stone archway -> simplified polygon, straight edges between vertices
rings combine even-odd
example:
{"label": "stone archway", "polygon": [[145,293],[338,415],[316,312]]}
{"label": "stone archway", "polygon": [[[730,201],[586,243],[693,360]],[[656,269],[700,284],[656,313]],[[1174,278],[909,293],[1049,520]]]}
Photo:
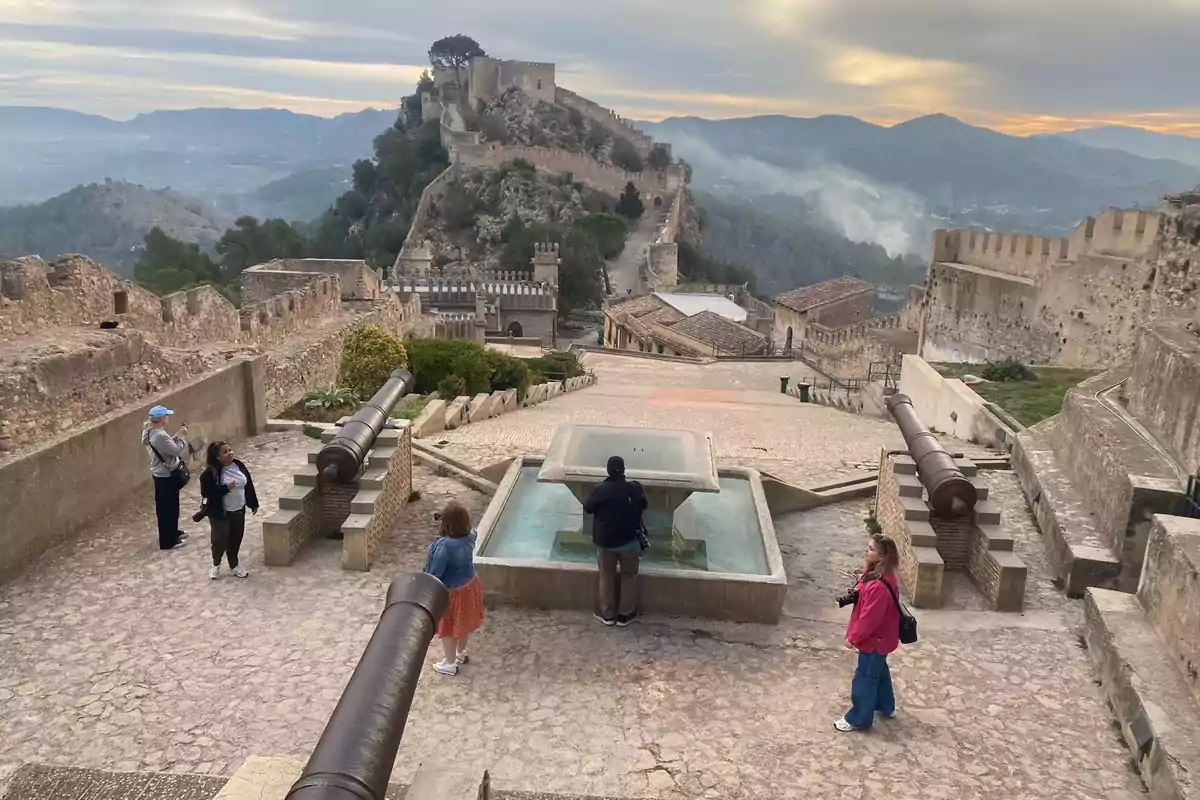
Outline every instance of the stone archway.
{"label": "stone archway", "polygon": [[507,336],[515,338],[523,338],[523,329],[521,325],[518,321],[512,321],[507,328]]}
{"label": "stone archway", "polygon": [[661,196],[656,196],[653,201],[653,208],[657,210],[662,208],[663,200]]}
{"label": "stone archway", "polygon": [[793,346],[793,329],[790,325],[787,329],[786,334],[785,350],[790,351]]}

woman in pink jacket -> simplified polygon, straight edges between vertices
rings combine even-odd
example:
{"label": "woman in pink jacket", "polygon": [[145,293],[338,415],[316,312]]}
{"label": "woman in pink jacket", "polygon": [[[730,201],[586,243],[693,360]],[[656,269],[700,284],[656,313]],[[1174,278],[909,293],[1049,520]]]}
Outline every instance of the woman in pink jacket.
{"label": "woman in pink jacket", "polygon": [[898,549],[894,541],[883,534],[874,534],[868,545],[865,570],[856,586],[857,597],[846,632],[846,644],[859,652],[857,666],[852,682],[851,692],[852,708],[833,724],[835,729],[842,732],[871,729],[876,712],[886,718],[895,716],[895,699],[886,657],[899,646],[899,587],[895,571],[898,565]]}

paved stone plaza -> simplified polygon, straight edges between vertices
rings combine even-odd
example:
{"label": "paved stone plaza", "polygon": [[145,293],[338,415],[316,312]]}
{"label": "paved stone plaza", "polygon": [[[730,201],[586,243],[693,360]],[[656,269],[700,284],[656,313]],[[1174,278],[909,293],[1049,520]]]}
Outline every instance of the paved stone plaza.
{"label": "paved stone plaza", "polygon": [[[453,679],[425,670],[397,762],[395,780],[408,781],[421,761],[457,760],[489,767],[497,788],[627,797],[699,798],[1054,798],[1058,800],[1130,800],[1142,794],[1077,634],[1080,609],[1051,586],[1039,538],[1011,473],[983,472],[1030,573],[1024,615],[988,613],[968,582],[952,580],[946,610],[918,612],[923,640],[892,658],[901,712],[868,734],[836,734],[830,724],[846,707],[854,656],[842,648],[844,619],[832,598],[847,587],[865,544],[865,500],[776,519],[790,582],[785,621],[777,628],[651,618],[625,631],[603,628],[581,613],[494,609],[471,645],[472,663]],[[241,447],[266,505],[248,527],[244,558],[252,577],[207,581],[207,537],[199,524],[183,551],[158,553],[149,498],[36,563],[24,576],[0,588],[0,776],[20,762],[228,775],[249,755],[307,756],[375,625],[390,577],[420,567],[433,529],[432,513],[451,497],[465,501],[477,517],[487,498],[420,467],[414,473],[422,498],[408,508],[370,574],[341,571],[338,542],[316,541],[288,568],[263,568],[260,525],[312,442],[298,434],[268,434]],[[711,429],[721,461],[750,463],[807,485],[859,471],[898,437],[892,425],[803,404],[778,394],[778,364],[735,364],[704,367],[590,355],[600,384],[521,412],[444,434],[446,452],[479,465],[546,447],[556,425],[569,421]]]}

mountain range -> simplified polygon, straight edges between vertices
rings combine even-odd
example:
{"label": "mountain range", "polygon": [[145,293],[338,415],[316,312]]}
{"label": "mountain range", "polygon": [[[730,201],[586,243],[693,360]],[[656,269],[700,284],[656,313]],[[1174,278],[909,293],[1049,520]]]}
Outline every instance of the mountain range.
{"label": "mountain range", "polygon": [[[247,207],[259,201],[253,195],[266,185],[299,173],[332,168],[343,169],[347,177],[353,161],[371,156],[373,139],[395,121],[398,111],[370,109],[327,119],[278,109],[204,109],[149,112],[125,121],[51,108],[0,107],[0,206],[37,203],[81,185],[113,179],[159,188],[169,188],[239,211],[237,198],[247,194]],[[336,193],[321,201],[326,204]]]}
{"label": "mountain range", "polygon": [[[639,125],[693,165],[693,189],[709,216],[712,245],[718,257],[756,268],[766,286],[784,287],[844,269],[883,282],[887,271],[900,269],[899,282],[907,281],[919,262],[897,258],[925,254],[933,227],[969,226],[1058,235],[1108,205],[1156,207],[1165,194],[1200,186],[1200,140],[1126,128],[1100,128],[1024,138],[972,126],[942,114],[885,127],[842,115],[805,118],[766,116],[721,120],[674,118]],[[0,211],[0,255],[81,251],[118,266],[131,264],[142,236],[154,224],[183,239],[209,247],[238,214],[306,221],[316,217],[350,186],[352,162],[372,155],[372,141],[396,121],[397,111],[371,109],[327,119],[281,110],[202,109],[152,112],[124,121],[57,109],[0,106],[0,206],[31,204]]]}
{"label": "mountain range", "polygon": [[[1200,166],[1089,146],[1067,136],[1021,138],[969,125],[945,115],[932,115],[887,127],[844,116],[805,118],[766,116],[724,120],[677,118],[640,125],[648,134],[673,144],[673,152],[694,164],[694,184],[727,200],[776,195],[817,211],[852,240],[881,243],[892,254],[924,251],[933,227],[974,226],[1037,233],[1062,233],[1085,217],[1111,205],[1157,207],[1165,194],[1200,185]],[[777,210],[788,213],[784,199]]]}

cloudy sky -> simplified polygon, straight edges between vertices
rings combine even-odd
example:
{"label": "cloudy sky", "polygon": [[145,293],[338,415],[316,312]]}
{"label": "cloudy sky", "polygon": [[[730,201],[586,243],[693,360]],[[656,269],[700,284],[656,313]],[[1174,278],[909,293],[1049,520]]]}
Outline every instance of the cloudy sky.
{"label": "cloudy sky", "polygon": [[803,115],[846,113],[886,124],[937,111],[1018,134],[1117,122],[1200,136],[1200,0],[888,0],[421,0],[0,0],[0,104],[54,106],[124,118],[150,109],[206,106],[281,107],[328,116],[369,106],[394,106],[420,73],[430,41],[450,33],[467,32],[497,57],[557,62],[559,83],[635,118],[656,119],[678,114],[723,117],[768,113]]}

